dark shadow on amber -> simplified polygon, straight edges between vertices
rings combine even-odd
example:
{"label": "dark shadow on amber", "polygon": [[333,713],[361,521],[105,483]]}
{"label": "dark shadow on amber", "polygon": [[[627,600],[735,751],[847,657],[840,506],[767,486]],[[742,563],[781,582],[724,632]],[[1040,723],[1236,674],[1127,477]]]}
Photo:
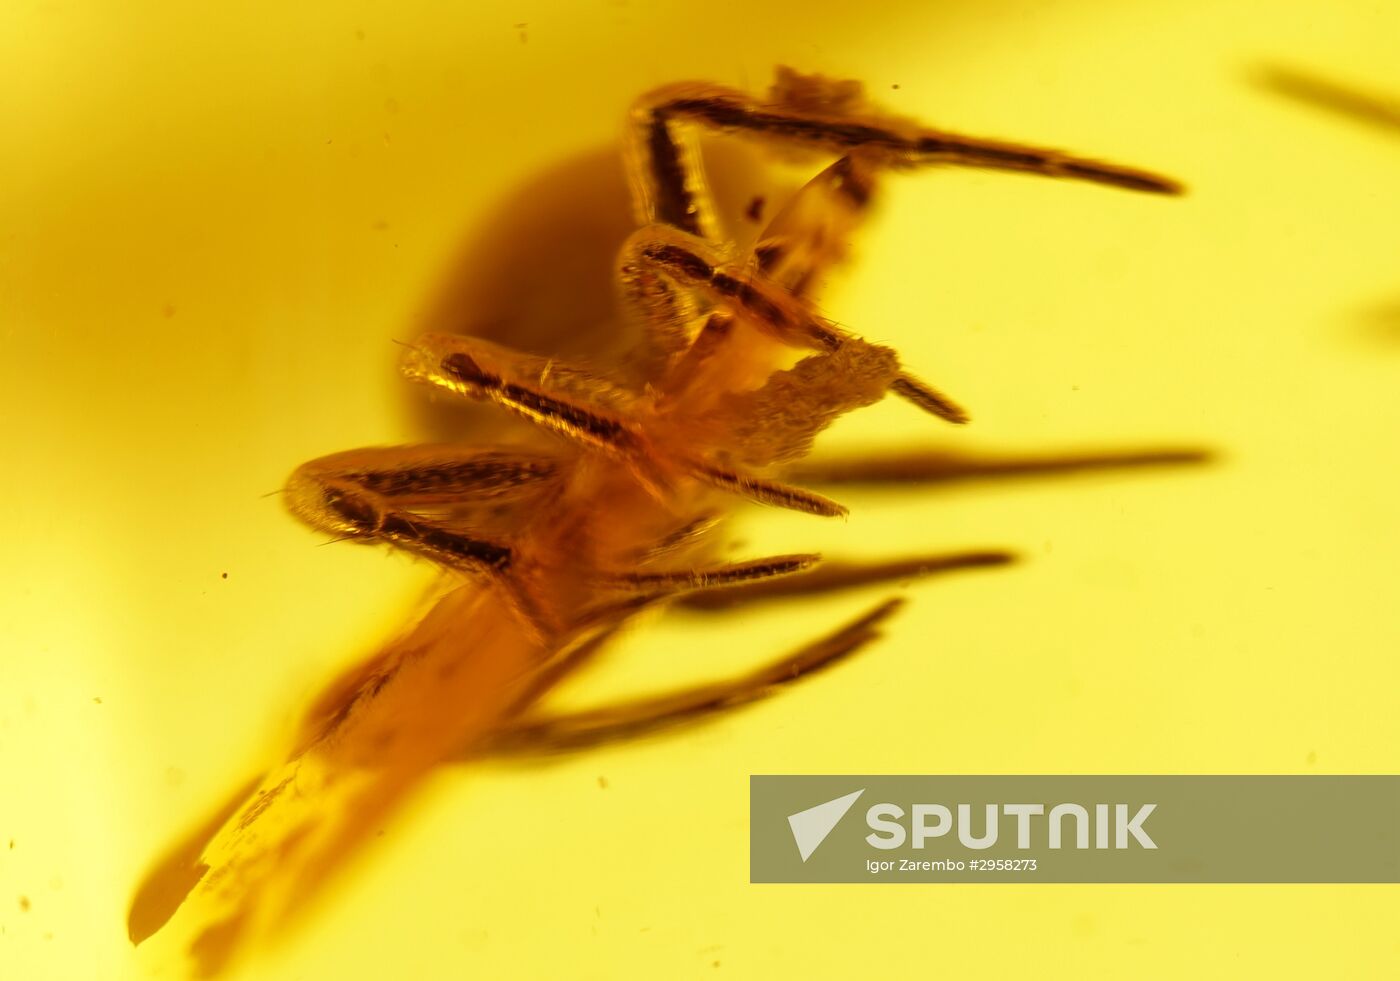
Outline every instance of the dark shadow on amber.
{"label": "dark shadow on amber", "polygon": [[930,555],[880,562],[858,563],[826,562],[810,572],[736,587],[699,591],[680,598],[675,604],[688,609],[709,612],[727,612],[736,606],[755,602],[812,596],[878,584],[908,580],[970,569],[1006,566],[1016,560],[1015,554],[1001,550],[982,550],[961,553]]}
{"label": "dark shadow on amber", "polygon": [[499,731],[463,759],[485,757],[544,757],[573,752],[623,740],[632,740],[683,725],[715,719],[719,714],[773,696],[785,688],[845,660],[882,635],[879,628],[904,602],[898,598],[884,601],[856,619],[762,667],[739,677],[587,711],[526,719]]}
{"label": "dark shadow on amber", "polygon": [[915,451],[882,455],[866,455],[813,460],[797,465],[786,472],[785,477],[799,483],[881,486],[938,484],[978,480],[1059,475],[1072,475],[1163,466],[1194,465],[1211,462],[1214,458],[1212,452],[1202,449],[1160,449],[1152,450],[1021,456],[931,451]]}
{"label": "dark shadow on amber", "polygon": [[1355,121],[1400,132],[1400,102],[1394,98],[1356,88],[1298,69],[1281,66],[1265,66],[1254,73],[1258,84],[1276,93],[1297,101],[1347,117]]}
{"label": "dark shadow on amber", "polygon": [[134,944],[139,944],[159,930],[172,916],[209,869],[200,860],[207,845],[248,799],[261,781],[260,777],[242,786],[203,823],[158,862],[141,883],[132,899],[127,922],[129,940]]}
{"label": "dark shadow on amber", "polygon": [[[640,340],[636,327],[624,324],[616,300],[615,259],[624,241],[636,228],[620,150],[612,146],[576,155],[529,178],[507,194],[466,237],[464,243],[446,263],[441,282],[417,322],[403,329],[398,339],[410,343],[420,332],[435,331],[469,334],[533,354],[589,362],[606,373],[621,371],[623,355]],[[756,148],[731,141],[704,144],[707,173],[727,239],[742,244],[750,242],[757,227],[743,215],[757,195],[771,202],[784,200],[791,189],[777,182]],[[428,398],[425,389],[404,385],[403,394],[425,439],[458,440],[484,432],[497,442],[505,432],[531,434],[534,428],[493,407]]]}
{"label": "dark shadow on amber", "polygon": [[[1278,66],[1267,66],[1255,72],[1257,81],[1272,92],[1366,125],[1384,128],[1394,135],[1400,135],[1400,99],[1351,87],[1301,70]],[[1360,316],[1361,332],[1368,341],[1389,344],[1400,343],[1400,301],[1393,300],[1362,312]]]}
{"label": "dark shadow on amber", "polygon": [[1377,305],[1361,313],[1363,328],[1367,339],[1393,345],[1400,344],[1400,297]]}

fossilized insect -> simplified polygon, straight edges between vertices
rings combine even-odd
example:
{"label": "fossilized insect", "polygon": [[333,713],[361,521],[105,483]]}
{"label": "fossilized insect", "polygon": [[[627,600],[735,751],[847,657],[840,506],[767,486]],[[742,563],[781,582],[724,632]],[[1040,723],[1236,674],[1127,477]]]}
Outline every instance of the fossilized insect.
{"label": "fossilized insect", "polygon": [[[842,505],[785,479],[780,469],[804,457],[814,437],[837,416],[893,394],[952,423],[967,418],[954,402],[907,371],[891,349],[866,342],[820,315],[808,295],[815,276],[842,256],[842,245],[867,214],[880,171],[939,163],[1016,170],[1160,193],[1176,193],[1178,184],[1151,173],[1039,149],[948,134],[882,112],[865,102],[859,85],[781,70],[766,99],[700,82],[669,86],[642,97],[629,116],[625,148],[639,226],[615,265],[626,315],[641,325],[643,340],[626,366],[610,373],[512,350],[471,336],[432,333],[409,344],[400,367],[407,378],[459,398],[488,402],[537,424],[544,436],[525,446],[432,445],[354,450],[309,462],[294,472],[284,494],[295,515],[340,538],[390,545],[426,558],[461,579],[414,628],[330,686],[305,715],[295,746],[162,861],[137,892],[128,925],[138,943],[178,914],[199,970],[215,974],[247,940],[283,922],[438,764],[463,755],[573,748],[751,701],[860,648],[896,606],[891,601],[748,677],[575,715],[546,715],[537,708],[543,696],[578,669],[635,613],[685,595],[699,602],[784,587],[811,592],[855,581],[911,574],[909,563],[810,572],[817,555],[780,555],[729,563],[718,561],[716,522],[739,498],[827,517],[844,513]],[[823,152],[835,157],[773,219],[745,255],[726,245],[710,202],[693,135],[702,129]],[[993,553],[952,559],[970,564],[1004,559]]]}

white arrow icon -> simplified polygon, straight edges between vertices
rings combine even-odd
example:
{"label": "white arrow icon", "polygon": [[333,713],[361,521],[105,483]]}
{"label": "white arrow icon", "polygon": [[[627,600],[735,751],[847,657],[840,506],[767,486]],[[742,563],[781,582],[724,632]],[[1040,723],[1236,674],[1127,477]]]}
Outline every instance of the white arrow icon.
{"label": "white arrow icon", "polygon": [[863,789],[826,802],[788,816],[788,821],[802,860],[804,863],[836,826],[865,790]]}

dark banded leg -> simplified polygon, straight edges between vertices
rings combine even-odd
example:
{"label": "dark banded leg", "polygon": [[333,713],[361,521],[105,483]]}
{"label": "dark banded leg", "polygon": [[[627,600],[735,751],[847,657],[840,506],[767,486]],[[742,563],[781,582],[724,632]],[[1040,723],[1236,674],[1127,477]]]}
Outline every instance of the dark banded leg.
{"label": "dark banded leg", "polygon": [[[443,567],[490,578],[503,574],[512,565],[513,553],[507,545],[463,533],[440,521],[414,512],[409,508],[450,496],[454,491],[465,497],[485,486],[489,497],[492,479],[524,481],[533,461],[522,461],[509,478],[489,478],[465,476],[476,462],[463,453],[450,461],[445,450],[437,463],[418,470],[389,463],[397,448],[355,451],[315,460],[296,469],[284,490],[288,508],[305,523],[344,539],[382,542],[419,555]],[[458,471],[456,484],[444,475],[450,468]],[[377,456],[379,467],[365,468],[364,463]],[[493,462],[504,466],[504,458]]]}
{"label": "dark banded leg", "polygon": [[523,717],[500,729],[482,745],[474,749],[472,756],[538,755],[576,751],[611,742],[639,737],[671,726],[713,718],[723,712],[769,697],[854,653],[880,636],[880,627],[903,603],[895,598],[882,603],[842,627],[757,670],[734,679],[588,711],[552,716]]}
{"label": "dark banded leg", "polygon": [[[876,170],[871,155],[859,149],[837,160],[805,185],[764,231],[754,249],[757,266],[766,278],[796,296],[803,296],[816,276],[845,257],[845,244],[868,213],[876,187]],[[927,412],[954,423],[968,422],[967,411],[942,393],[903,371],[890,382],[888,390]]]}
{"label": "dark banded leg", "polygon": [[673,594],[692,591],[722,589],[793,576],[807,571],[819,562],[821,556],[814,554],[793,554],[715,566],[659,571],[632,570],[601,575],[596,578],[604,585],[647,593]]}
{"label": "dark banded leg", "polygon": [[639,223],[661,223],[710,240],[716,237],[715,221],[702,166],[691,129],[699,128],[845,155],[858,148],[881,166],[898,167],[943,164],[1016,171],[1097,183],[1141,192],[1175,194],[1183,189],[1175,180],[1140,169],[1075,156],[1060,151],[948,133],[884,114],[866,104],[856,83],[829,80],[779,69],[777,82],[765,101],[746,93],[707,83],[681,83],[658,89],[638,100],[630,114],[628,134],[628,163],[633,175],[635,208]]}
{"label": "dark banded leg", "polygon": [[530,488],[543,489],[554,478],[556,464],[550,457],[477,452],[449,447],[414,447],[357,450],[312,461],[296,469],[283,492],[289,509],[304,522],[346,540],[383,543],[424,558],[442,567],[497,586],[503,599],[529,631],[542,638],[557,632],[560,625],[542,608],[526,584],[529,577],[516,568],[516,553],[507,543],[466,531],[454,524],[411,509],[451,503],[456,511],[473,503],[499,503]]}
{"label": "dark banded leg", "polygon": [[681,597],[677,604],[688,609],[710,612],[725,612],[750,603],[818,596],[880,584],[918,579],[972,569],[1003,567],[1016,561],[1015,554],[1001,550],[981,550],[967,552],[928,555],[881,562],[831,562],[802,573],[777,579],[757,581],[722,589],[702,589]]}
{"label": "dark banded leg", "polygon": [[[427,334],[408,349],[401,367],[408,378],[438,387],[457,396],[493,402],[587,448],[607,454],[631,467],[633,475],[656,496],[664,496],[670,480],[680,473],[710,485],[764,503],[824,516],[845,515],[846,509],[821,495],[712,463],[704,459],[661,452],[620,408],[601,407],[573,394],[587,387],[579,380],[588,376],[574,367],[525,356],[463,335]],[[600,387],[596,392],[610,400],[628,398],[627,394]],[[568,393],[554,388],[555,379],[573,379]]]}
{"label": "dark banded leg", "polygon": [[[536,492],[559,475],[562,461],[548,454],[473,447],[457,444],[418,444],[401,446],[363,448],[324,456],[299,467],[287,484],[295,512],[303,481],[315,482],[330,478],[348,482],[405,508],[433,507],[475,502],[500,503]],[[305,516],[313,525],[324,527],[312,516]]]}
{"label": "dark banded leg", "polygon": [[[852,336],[812,312],[807,304],[779,284],[769,280],[760,270],[750,269],[728,261],[717,249],[695,236],[660,224],[645,227],[632,235],[622,249],[621,268],[643,269],[674,284],[679,289],[694,290],[712,303],[733,310],[782,343],[795,347],[833,353],[852,340]],[[889,390],[922,409],[954,423],[967,422],[967,414],[950,399],[901,369],[889,384]]]}

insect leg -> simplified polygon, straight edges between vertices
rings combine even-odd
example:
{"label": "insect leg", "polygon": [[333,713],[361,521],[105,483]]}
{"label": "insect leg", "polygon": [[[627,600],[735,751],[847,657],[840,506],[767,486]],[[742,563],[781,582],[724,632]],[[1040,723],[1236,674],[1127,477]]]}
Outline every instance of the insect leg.
{"label": "insect leg", "polygon": [[907,167],[937,163],[1017,171],[1091,182],[1151,193],[1179,193],[1182,187],[1172,179],[1140,169],[1078,157],[1059,151],[938,131],[876,110],[864,101],[857,83],[806,76],[781,68],[766,101],[734,89],[707,83],[680,83],[655,90],[634,104],[628,127],[628,157],[634,183],[634,200],[639,223],[659,222],[698,236],[714,238],[714,218],[694,137],[685,130],[693,127],[840,154],[859,148],[884,166]]}
{"label": "insect leg", "polygon": [[[533,369],[534,359],[462,335],[430,334],[422,336],[406,355],[401,368],[409,378],[436,386],[458,396],[493,402],[588,448],[608,454],[630,465],[636,478],[658,496],[664,495],[671,473],[683,473],[713,486],[769,504],[825,516],[843,515],[846,509],[821,495],[713,464],[706,460],[663,453],[650,441],[639,423],[626,414],[626,394],[600,389],[605,398],[616,398],[616,408],[599,406],[554,389],[551,383],[566,370],[560,366]],[[577,378],[580,374],[568,367],[568,377]]]}
{"label": "insect leg", "polygon": [[420,555],[444,567],[490,576],[502,574],[512,565],[512,551],[508,546],[461,532],[442,521],[413,512],[412,507],[471,499],[488,499],[508,496],[553,476],[555,463],[548,458],[466,450],[452,447],[397,447],[350,451],[302,464],[290,477],[284,492],[289,509],[305,523],[344,538],[383,542]]}
{"label": "insect leg", "polygon": [[597,577],[606,584],[640,592],[662,592],[669,594],[699,590],[720,589],[796,575],[811,569],[821,558],[816,554],[795,554],[769,557],[762,559],[724,565],[665,571],[630,571],[601,575]]}
{"label": "insect leg", "polygon": [[[813,313],[807,303],[759,271],[730,261],[723,254],[697,236],[656,223],[636,231],[622,248],[620,266],[625,279],[628,270],[645,270],[703,296],[713,304],[735,310],[765,333],[786,345],[833,354],[853,339],[848,333]],[[952,422],[967,422],[967,415],[953,401],[901,369],[888,382],[888,389],[928,412]]]}
{"label": "insect leg", "polygon": [[880,636],[879,627],[903,602],[892,598],[836,630],[751,673],[736,678],[660,696],[635,700],[594,710],[551,716],[525,716],[499,730],[472,755],[535,755],[573,751],[643,735],[680,723],[699,721],[776,694],[788,686],[842,660]]}
{"label": "insect leg", "polygon": [[701,589],[679,598],[676,603],[686,608],[701,611],[724,611],[749,603],[821,595],[878,584],[907,580],[971,569],[1006,566],[1016,560],[1015,554],[1001,550],[980,550],[967,552],[929,555],[879,562],[824,563],[818,568],[779,579],[752,582],[721,589]]}
{"label": "insect leg", "polygon": [[402,373],[411,380],[432,385],[454,396],[495,403],[543,428],[581,444],[622,456],[636,453],[640,445],[640,435],[626,416],[633,397],[579,367],[528,355],[462,335],[431,333],[423,335],[406,351],[400,365]]}
{"label": "insect leg", "polygon": [[460,444],[417,444],[404,446],[362,448],[321,457],[302,466],[293,476],[293,481],[334,479],[351,483],[405,508],[441,506],[470,501],[503,501],[517,498],[534,491],[560,474],[561,460],[546,453],[466,447]]}

